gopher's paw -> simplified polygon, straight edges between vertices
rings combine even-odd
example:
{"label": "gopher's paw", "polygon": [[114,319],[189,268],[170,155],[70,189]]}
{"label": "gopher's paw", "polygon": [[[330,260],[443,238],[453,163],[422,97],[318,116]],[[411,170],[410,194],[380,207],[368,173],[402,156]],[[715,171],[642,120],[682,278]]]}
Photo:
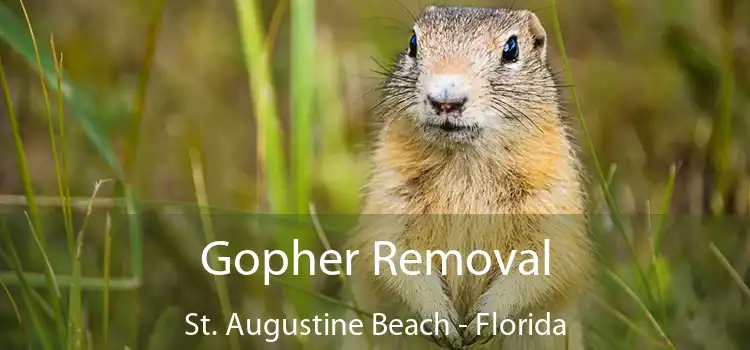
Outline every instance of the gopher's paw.
{"label": "gopher's paw", "polygon": [[448,349],[461,349],[463,345],[463,338],[458,326],[458,315],[454,307],[449,303],[442,303],[441,307],[430,310],[424,309],[418,313],[417,317],[420,321],[425,320],[440,320],[440,322],[425,322],[425,337],[439,346]]}
{"label": "gopher's paw", "polygon": [[468,324],[463,333],[463,346],[469,346],[478,343],[486,344],[496,339],[497,336],[502,334],[500,330],[495,328],[500,326],[501,322],[507,315],[499,312],[501,309],[499,305],[485,295],[479,298],[471,312],[467,315],[467,319],[466,323]]}

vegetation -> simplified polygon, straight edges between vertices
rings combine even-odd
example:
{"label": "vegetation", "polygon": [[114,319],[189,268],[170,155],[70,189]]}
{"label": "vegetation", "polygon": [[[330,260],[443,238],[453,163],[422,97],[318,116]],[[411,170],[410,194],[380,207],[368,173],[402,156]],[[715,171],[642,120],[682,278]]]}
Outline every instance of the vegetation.
{"label": "vegetation", "polygon": [[[201,250],[209,240],[230,240],[226,255],[245,249],[290,249],[294,237],[307,249],[340,248],[357,211],[358,194],[366,169],[364,150],[377,94],[371,92],[381,77],[372,72],[408,43],[413,13],[426,4],[407,0],[333,2],[308,0],[254,1],[76,1],[10,0],[0,3],[0,80],[3,94],[0,125],[0,349],[330,348],[337,338],[283,338],[275,344],[256,337],[186,336],[185,314],[196,313],[222,323],[233,311],[249,318],[291,317],[356,310],[346,299],[346,278],[284,275],[265,288],[261,276],[210,276],[200,264]],[[600,266],[584,316],[591,349],[744,349],[750,342],[750,235],[745,217],[750,210],[749,139],[750,75],[748,57],[750,22],[738,15],[749,11],[750,3],[733,0],[626,0],[559,2],[554,0],[474,1],[461,4],[531,8],[540,16],[555,44],[550,48],[564,91],[590,177],[592,234],[598,246]]]}

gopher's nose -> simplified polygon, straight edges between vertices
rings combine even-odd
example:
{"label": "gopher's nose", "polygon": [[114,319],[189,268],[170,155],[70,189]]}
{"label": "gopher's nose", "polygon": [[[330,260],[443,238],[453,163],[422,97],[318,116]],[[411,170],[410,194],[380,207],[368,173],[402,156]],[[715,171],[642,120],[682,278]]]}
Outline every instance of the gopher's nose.
{"label": "gopher's nose", "polygon": [[429,81],[427,87],[427,101],[438,114],[445,114],[453,112],[461,112],[468,100],[469,88],[468,82],[461,75],[434,75]]}
{"label": "gopher's nose", "polygon": [[468,99],[465,97],[458,100],[451,100],[436,98],[428,95],[428,101],[438,114],[446,113],[450,113],[456,111],[462,111],[463,107]]}

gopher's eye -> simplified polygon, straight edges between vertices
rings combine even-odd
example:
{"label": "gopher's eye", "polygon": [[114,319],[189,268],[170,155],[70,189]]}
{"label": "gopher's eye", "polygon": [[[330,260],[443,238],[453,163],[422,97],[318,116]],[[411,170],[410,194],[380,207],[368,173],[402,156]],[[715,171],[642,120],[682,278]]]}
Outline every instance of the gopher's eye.
{"label": "gopher's eye", "polygon": [[416,57],[417,51],[417,39],[416,34],[412,34],[414,35],[411,38],[409,48],[408,55],[413,58]]}
{"label": "gopher's eye", "polygon": [[502,59],[505,62],[513,62],[517,61],[519,53],[517,38],[516,36],[511,36],[505,44],[503,48]]}

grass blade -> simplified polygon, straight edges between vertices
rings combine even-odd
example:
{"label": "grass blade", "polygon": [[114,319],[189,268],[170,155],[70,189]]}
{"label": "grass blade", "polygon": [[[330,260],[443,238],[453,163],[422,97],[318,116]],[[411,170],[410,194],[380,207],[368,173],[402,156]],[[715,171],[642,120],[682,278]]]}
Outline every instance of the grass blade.
{"label": "grass blade", "polygon": [[[31,297],[37,302],[39,307],[44,314],[49,318],[54,319],[54,313],[53,309],[42,295],[40,295],[38,291],[30,288]],[[46,280],[45,283],[46,285]]]}
{"label": "grass blade", "polygon": [[311,183],[313,152],[313,144],[312,137],[313,133],[312,110],[313,99],[315,90],[314,81],[314,66],[316,34],[315,21],[315,0],[291,0],[291,102],[292,129],[291,142],[291,159],[294,189],[294,195],[293,212],[298,214],[307,213]]}
{"label": "grass blade", "polygon": [[666,221],[670,213],[671,202],[676,178],[677,168],[674,164],[670,168],[670,173],[667,184],[665,195],[663,199],[662,206],[658,221],[652,235],[652,261],[647,274],[647,279],[650,281],[655,273],[656,275],[655,282],[658,295],[655,296],[660,306],[660,310],[662,322],[666,324],[667,320],[666,309],[664,303],[664,298],[661,293],[662,289],[659,273],[657,266],[661,242],[666,226]]}
{"label": "grass blade", "polygon": [[[291,148],[291,167],[292,199],[289,211],[295,214],[307,214],[310,200],[310,190],[312,186],[312,166],[314,157],[313,136],[314,132],[313,121],[313,105],[315,93],[315,69],[309,69],[315,65],[315,45],[316,39],[315,12],[316,0],[291,0],[290,4],[291,36],[291,89],[290,94],[291,106]],[[283,239],[280,243],[280,248],[285,251],[291,251],[292,238],[298,239],[301,247],[312,247],[314,242],[312,238],[312,230],[303,229],[289,239]],[[309,304],[293,293],[289,295],[296,313],[304,317],[309,315],[310,309]],[[299,286],[310,286],[311,276],[304,274],[297,276],[289,276],[288,280]],[[300,265],[302,272],[310,267],[307,261]]]}
{"label": "grass blade", "polygon": [[[3,65],[0,58],[0,81],[5,99],[8,117],[9,118],[16,156],[18,173],[21,178],[23,184],[26,202],[28,211],[33,219],[31,226],[33,232],[43,232],[39,218],[39,212],[35,200],[34,192],[30,174],[28,167],[26,154],[20,134],[19,127],[12,101]],[[41,316],[32,299],[30,287],[24,282],[22,268],[20,260],[10,239],[9,233],[3,231],[3,235],[6,239],[5,242],[12,259],[6,259],[16,273],[21,283],[25,301],[44,349],[52,349],[52,342],[49,338],[46,328],[42,323]],[[59,294],[51,293],[53,298],[58,297],[57,302],[58,306],[55,311],[55,317],[59,319],[60,315],[59,300]],[[44,237],[42,234],[41,239],[37,237],[37,241],[43,252],[44,250]],[[52,286],[49,282],[48,275],[45,279],[45,284],[52,290]],[[2,17],[2,9],[0,6],[0,20]],[[61,334],[61,340],[64,340],[64,333]],[[58,333],[60,328],[58,323]]]}
{"label": "grass blade", "polygon": [[272,52],[275,45],[278,32],[284,14],[288,5],[286,1],[278,1],[276,7],[272,15],[267,34],[266,39],[266,45],[268,52]]}
{"label": "grass blade", "polygon": [[[73,115],[78,118],[87,136],[101,156],[118,178],[122,175],[121,168],[110,144],[105,136],[106,134],[99,123],[95,106],[91,98],[75,86],[63,72],[61,82],[61,88],[55,92],[64,94],[67,105],[74,109]],[[33,41],[23,23],[15,17],[12,11],[4,4],[0,2],[0,39],[4,40],[12,48],[35,70],[39,69],[37,62]],[[57,78],[53,61],[49,52],[45,50],[46,46],[38,47],[42,71],[47,82],[55,82]],[[123,114],[127,110],[125,105],[120,108]],[[57,89],[57,84],[51,83],[47,85]]]}
{"label": "grass blade", "polygon": [[[139,204],[134,188],[137,182],[137,155],[139,147],[142,122],[146,104],[147,93],[157,44],[158,32],[162,23],[164,0],[154,0],[151,5],[146,36],[146,44],[142,58],[135,97],[133,101],[131,117],[127,142],[124,152],[123,169],[125,173],[118,183],[117,192],[122,193],[125,198],[128,225],[130,240],[131,272],[136,280],[143,281],[143,254],[142,231]],[[133,305],[130,322],[131,324],[130,341],[133,345],[137,344],[139,323],[139,296],[137,288],[130,296]]]}
{"label": "grass blade", "polygon": [[68,306],[69,317],[68,322],[68,336],[67,349],[74,350],[85,349],[85,331],[83,327],[83,314],[81,296],[80,280],[81,278],[81,268],[80,259],[77,257],[73,262],[72,273],[73,273],[71,286],[69,295]]}
{"label": "grass blade", "polygon": [[[21,287],[23,298],[28,310],[39,340],[43,349],[48,350],[54,349],[52,336],[48,334],[48,330],[42,319],[42,317],[33,296],[32,291],[24,278],[23,269],[20,259],[7,231],[1,220],[0,222],[0,236],[2,236],[5,246],[5,250],[0,250],[0,254],[13,271],[15,271],[15,276],[18,280]],[[8,279],[3,278],[7,283]]]}
{"label": "grass blade", "polygon": [[[283,214],[297,211],[296,205],[291,204],[287,188],[288,177],[285,165],[286,160],[275,102],[276,98],[271,78],[271,71],[268,63],[269,53],[262,26],[262,16],[258,9],[258,3],[252,0],[235,0],[242,46],[254,104],[254,113],[257,124],[257,152],[264,181],[269,212],[276,214]],[[291,294],[288,299],[292,301],[296,312],[304,317],[308,314],[309,303],[299,298]],[[303,275],[289,276],[289,280],[298,286],[307,285],[308,276]],[[290,251],[290,239],[280,239],[279,250]],[[310,147],[307,141],[294,141],[299,150],[292,153],[307,154],[308,150],[301,150],[304,144]],[[308,94],[311,82],[308,77],[303,80],[304,87],[296,93]],[[308,186],[307,180],[296,177],[294,187]],[[302,105],[303,118],[310,118],[309,103]],[[297,6],[307,12],[306,5],[292,3],[291,12],[295,12]],[[310,22],[311,18],[303,19],[302,26],[311,26]],[[304,50],[310,50],[305,44],[301,44]],[[299,136],[308,141],[310,136]],[[300,244],[307,247],[304,239]],[[302,159],[304,165],[310,160]],[[303,131],[295,125],[295,130]],[[299,266],[303,271],[307,266]],[[307,202],[300,204],[307,207]],[[310,122],[306,119],[300,123]],[[305,67],[309,69],[309,61]],[[308,167],[303,165],[303,171]],[[305,207],[300,212],[306,212]],[[309,175],[298,175],[304,177]]]}
{"label": "grass blade", "polygon": [[709,248],[714,255],[719,261],[724,268],[725,268],[732,278],[740,288],[740,289],[747,298],[750,299],[750,287],[744,282],[742,278],[732,266],[730,262],[727,259],[716,246],[715,246],[713,242],[709,244]]}
{"label": "grass blade", "polygon": [[28,340],[23,321],[22,317],[15,300],[4,282],[2,278],[0,278],[0,285],[3,289],[11,304],[14,312],[17,318],[19,324],[19,328],[27,345],[27,349],[31,349],[30,343],[28,345]]}
{"label": "grass blade", "polygon": [[103,301],[102,324],[102,344],[105,350],[109,348],[109,326],[110,304],[110,280],[111,258],[111,217],[108,212],[106,219],[106,224],[104,242],[104,256],[103,279]]}
{"label": "grass blade", "polygon": [[643,270],[638,262],[638,256],[626,232],[619,209],[612,194],[607,178],[599,161],[597,153],[590,134],[588,130],[577,93],[575,88],[574,81],[566,53],[556,2],[556,0],[551,0],[553,11],[552,17],[562,60],[566,74],[567,82],[569,86],[576,111],[578,121],[583,133],[592,159],[594,163],[595,172],[599,180],[600,186],[612,214],[612,219],[628,248],[630,254],[633,260],[633,267],[637,272],[645,288],[650,301],[654,303],[654,298],[650,290],[648,280]]}
{"label": "grass blade", "polygon": [[95,183],[89,207],[83,221],[77,237],[75,258],[73,261],[73,273],[69,296],[69,328],[68,349],[73,349],[78,350],[86,348],[86,331],[83,326],[83,315],[80,283],[82,278],[81,271],[81,256],[85,234],[90,217],[93,211],[93,198],[95,198],[102,185],[110,180],[100,180]]}
{"label": "grass blade", "polygon": [[665,345],[670,349],[674,350],[675,348],[672,342],[666,335],[659,324],[655,319],[646,306],[632,289],[628,287],[626,283],[615,274],[615,273],[608,269],[604,270],[608,276],[618,285],[626,292],[626,294],[632,298],[642,310],[644,314],[649,321],[662,339]]}
{"label": "grass blade", "polygon": [[[207,205],[208,201],[204,182],[202,161],[198,150],[192,147],[189,152],[190,157],[195,193],[200,210],[201,221],[206,242],[208,244],[216,240],[210,215],[211,215]],[[223,276],[214,275],[214,279],[224,319],[229,322],[231,314],[231,307],[227,287]],[[239,341],[236,333],[233,332],[229,337],[230,348],[236,350],[240,350]],[[211,260],[216,261],[216,253],[211,251]]]}
{"label": "grass blade", "polygon": [[[314,203],[311,202],[309,205],[309,210],[315,230],[321,243],[326,250],[327,251],[332,251],[333,249],[321,224],[318,217],[316,212]],[[345,286],[351,286],[347,283],[348,279],[345,274],[341,269],[337,268],[339,273],[338,275],[340,279]],[[372,342],[368,334],[364,332],[363,336],[364,336],[369,349],[373,348]],[[359,306],[355,298],[352,298],[352,305],[355,309],[359,310]]]}
{"label": "grass blade", "polygon": [[[31,22],[23,0],[19,0],[26,22],[31,39],[38,70],[44,100],[45,110],[48,122],[50,142],[52,147],[54,166],[58,181],[58,187],[62,198],[62,184],[60,180],[60,169],[55,137],[54,126],[52,121],[51,110],[49,100],[47,85],[42,68],[38,47]],[[42,227],[38,213],[32,212],[30,221],[34,231],[38,234],[41,242],[41,249],[44,250],[46,238],[46,234]]]}
{"label": "grass blade", "polygon": [[140,136],[141,126],[145,108],[149,79],[151,74],[156,47],[157,38],[162,18],[164,0],[155,0],[152,5],[154,7],[150,13],[146,37],[146,46],[142,58],[136,93],[133,103],[127,146],[124,151],[123,160],[124,168],[130,180],[136,172],[135,168]]}
{"label": "grass blade", "polygon": [[[68,242],[70,255],[72,260],[75,250],[75,234],[73,224],[70,190],[68,175],[68,170],[67,143],[65,131],[64,104],[63,94],[59,92],[62,86],[63,60],[62,53],[58,58],[53,37],[50,35],[50,45],[54,60],[57,75],[59,131],[60,135],[61,167],[57,174],[60,187],[61,204],[65,223],[65,230]],[[52,124],[50,119],[50,132]]]}
{"label": "grass blade", "polygon": [[711,155],[710,160],[716,173],[716,188],[712,194],[719,198],[711,198],[713,203],[720,205],[719,209],[714,207],[715,214],[723,214],[726,209],[727,191],[733,178],[731,154],[733,108],[732,104],[737,84],[734,71],[735,59],[735,15],[734,2],[722,2],[720,6],[720,13],[721,19],[719,68],[720,80],[717,115],[713,120],[712,131],[709,141]]}
{"label": "grass blade", "polygon": [[252,0],[235,0],[235,6],[237,13],[242,48],[254,103],[254,113],[257,125],[257,151],[267,189],[266,193],[269,209],[273,213],[282,213],[287,211],[288,203],[286,188],[287,177],[285,167],[285,158],[281,140],[282,136],[275,103],[276,99],[268,62],[269,52],[264,40],[261,15],[258,11],[258,4]]}
{"label": "grass blade", "polygon": [[564,44],[559,18],[557,11],[556,0],[551,0],[553,9],[553,20],[558,43],[566,75],[567,82],[569,86],[576,111],[577,117],[593,161],[597,176],[606,201],[612,211],[613,219],[615,223],[621,231],[625,232],[624,226],[617,206],[609,188],[607,178],[604,174],[603,169],[599,161],[594,145],[584,118],[580,102],[574,85],[574,81],[568,60]]}
{"label": "grass blade", "polygon": [[645,339],[661,348],[668,347],[662,342],[660,342],[652,337],[649,333],[639,327],[636,323],[614,307],[610,305],[599,296],[594,295],[593,300],[604,310],[611,314],[616,318],[622,322],[632,330],[641,335]]}
{"label": "grass blade", "polygon": [[678,169],[676,165],[672,165],[670,168],[670,172],[666,187],[666,191],[663,200],[661,208],[661,212],[659,215],[659,220],[655,228],[652,245],[652,251],[654,255],[658,254],[660,247],[666,224],[666,220],[669,216],[672,197],[674,190],[676,175]]}
{"label": "grass blade", "polygon": [[[108,282],[102,278],[82,277],[77,283],[82,290],[93,290],[102,291],[106,282],[110,290],[125,291],[136,289],[140,286],[139,281],[133,278],[110,278]],[[44,274],[38,273],[27,272],[22,274],[29,287],[34,288],[46,287],[46,283]],[[74,282],[74,277],[70,275],[57,275],[56,278],[59,288],[70,288]],[[9,273],[0,273],[0,278],[4,279],[8,285],[21,285],[21,279],[14,273]]]}
{"label": "grass blade", "polygon": [[[30,213],[32,218],[38,218],[39,214],[35,199],[33,187],[30,174],[28,167],[28,163],[22,140],[20,134],[18,122],[15,113],[11,98],[10,93],[1,58],[0,59],[0,83],[2,87],[5,99],[8,117],[9,118],[16,156],[18,173],[21,178],[23,184],[26,204]],[[39,220],[35,220],[35,229],[41,229]],[[44,238],[41,238],[42,246],[44,246]]]}
{"label": "grass blade", "polygon": [[33,226],[32,221],[27,212],[24,212],[28,221],[31,233],[43,259],[45,269],[44,270],[45,281],[48,287],[53,309],[56,327],[59,335],[61,344],[64,344],[66,340],[66,336],[65,323],[61,306],[61,294],[58,287],[54,271],[46,252]]}

